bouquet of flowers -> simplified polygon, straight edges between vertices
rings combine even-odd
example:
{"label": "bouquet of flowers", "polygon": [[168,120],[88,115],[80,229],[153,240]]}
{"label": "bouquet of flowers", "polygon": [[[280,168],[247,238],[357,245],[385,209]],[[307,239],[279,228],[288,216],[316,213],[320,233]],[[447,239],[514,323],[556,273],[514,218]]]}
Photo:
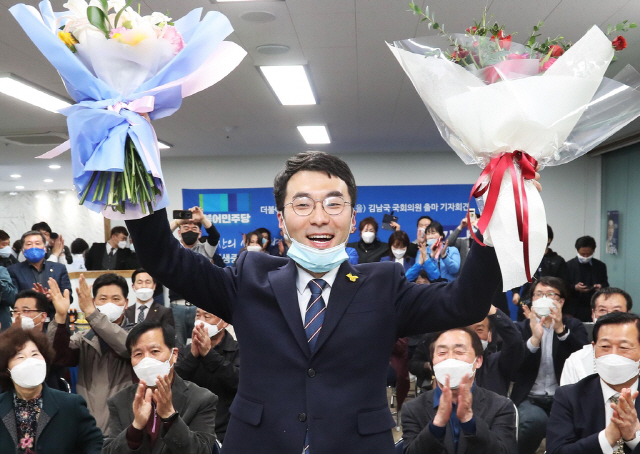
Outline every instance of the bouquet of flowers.
{"label": "bouquet of flowers", "polygon": [[70,140],[39,158],[53,158],[71,147],[74,182],[81,203],[111,219],[133,219],[142,217],[169,204],[161,170],[158,142],[150,120],[166,117],[178,110],[184,98],[211,86],[229,74],[247,54],[239,45],[224,40],[233,30],[227,18],[218,12],[208,12],[201,21],[202,8],[195,9],[179,20],[173,21],[169,16],[156,12],[144,17],[130,7],[131,0],[67,0],[64,12],[53,12],[50,2],[46,0],[39,3],[40,13],[32,6],[20,4],[13,6],[10,11],[41,52],[58,71],[70,95],[77,103],[59,112],[66,114]]}
{"label": "bouquet of flowers", "polygon": [[[476,164],[484,169],[470,194],[484,207],[478,227],[486,240],[493,243],[501,267],[504,291],[531,280],[531,271],[537,268],[543,257],[547,242],[546,216],[541,198],[532,181],[537,167],[563,164],[583,155],[640,115],[640,74],[628,65],[613,80],[603,77],[616,51],[627,46],[622,35],[612,41],[595,25],[575,44],[568,43],[561,37],[537,43],[542,22],[536,25],[526,44],[515,43],[499,24],[487,25],[486,16],[463,34],[448,34],[429,12],[412,4],[410,8],[432,27],[440,32],[438,36],[397,41],[389,46],[415,87],[435,121],[442,136],[466,164]],[[637,26],[626,21],[608,29],[608,33],[626,31]]]}

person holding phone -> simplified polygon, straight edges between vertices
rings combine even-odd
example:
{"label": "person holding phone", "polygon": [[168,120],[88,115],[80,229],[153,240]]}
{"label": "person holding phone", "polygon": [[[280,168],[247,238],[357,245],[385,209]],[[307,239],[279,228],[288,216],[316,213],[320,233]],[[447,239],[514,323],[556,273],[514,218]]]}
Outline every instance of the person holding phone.
{"label": "person holding phone", "polygon": [[420,245],[426,241],[426,230],[429,225],[434,220],[428,216],[421,216],[417,222],[417,228],[416,239],[412,242],[410,244],[407,250],[407,256],[417,258]]}
{"label": "person holding phone", "polygon": [[457,277],[460,270],[460,254],[457,248],[453,246],[449,246],[449,241],[445,239],[444,231],[442,225],[436,221],[432,221],[426,230],[427,249],[429,252],[430,259],[434,261],[440,273],[440,277],[448,281],[452,281]]}

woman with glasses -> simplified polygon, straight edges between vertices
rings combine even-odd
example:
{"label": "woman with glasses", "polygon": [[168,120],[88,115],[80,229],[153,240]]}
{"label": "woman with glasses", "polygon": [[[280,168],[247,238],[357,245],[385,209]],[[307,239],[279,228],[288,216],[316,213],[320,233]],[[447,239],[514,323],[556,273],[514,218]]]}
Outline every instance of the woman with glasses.
{"label": "woman with glasses", "polygon": [[0,386],[4,392],[0,393],[0,452],[8,454],[39,454],[100,453],[102,446],[102,433],[96,426],[95,419],[88,411],[85,400],[81,396],[62,392],[49,388],[44,382],[49,366],[53,360],[54,353],[44,334],[35,330],[25,330],[16,326],[0,334]]}

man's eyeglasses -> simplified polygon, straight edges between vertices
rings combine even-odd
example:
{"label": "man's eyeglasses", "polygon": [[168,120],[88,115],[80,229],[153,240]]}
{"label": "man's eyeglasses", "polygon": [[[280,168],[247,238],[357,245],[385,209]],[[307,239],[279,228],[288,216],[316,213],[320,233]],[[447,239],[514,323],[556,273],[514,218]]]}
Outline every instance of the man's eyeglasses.
{"label": "man's eyeglasses", "polygon": [[323,200],[315,200],[307,196],[303,197],[299,197],[295,198],[290,202],[283,206],[291,205],[294,212],[300,216],[309,216],[314,211],[317,202],[322,202],[323,209],[328,215],[335,216],[339,215],[343,212],[346,205],[351,205],[351,203],[345,201],[343,197],[339,196],[332,196],[328,197]]}
{"label": "man's eyeglasses", "polygon": [[12,310],[10,311],[12,316],[19,315],[23,315],[30,316],[31,313],[39,313],[42,311],[34,310],[30,310],[27,309],[23,310]]}
{"label": "man's eyeglasses", "polygon": [[546,297],[555,300],[559,300],[562,296],[558,293],[552,292],[544,293],[540,291],[537,291],[534,293],[534,297],[539,298]]}

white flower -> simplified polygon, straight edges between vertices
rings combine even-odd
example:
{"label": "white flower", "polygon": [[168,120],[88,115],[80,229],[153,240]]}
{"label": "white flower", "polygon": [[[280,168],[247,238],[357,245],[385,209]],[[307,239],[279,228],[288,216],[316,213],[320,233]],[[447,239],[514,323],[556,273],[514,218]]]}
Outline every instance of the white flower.
{"label": "white flower", "polygon": [[171,22],[171,18],[159,12],[154,12],[150,15],[142,17],[153,25],[158,25],[156,24]]}
{"label": "white flower", "polygon": [[67,3],[63,4],[63,7],[68,9],[72,13],[73,17],[78,18],[87,18],[87,10],[88,6],[89,6],[85,0],[68,0]]}

